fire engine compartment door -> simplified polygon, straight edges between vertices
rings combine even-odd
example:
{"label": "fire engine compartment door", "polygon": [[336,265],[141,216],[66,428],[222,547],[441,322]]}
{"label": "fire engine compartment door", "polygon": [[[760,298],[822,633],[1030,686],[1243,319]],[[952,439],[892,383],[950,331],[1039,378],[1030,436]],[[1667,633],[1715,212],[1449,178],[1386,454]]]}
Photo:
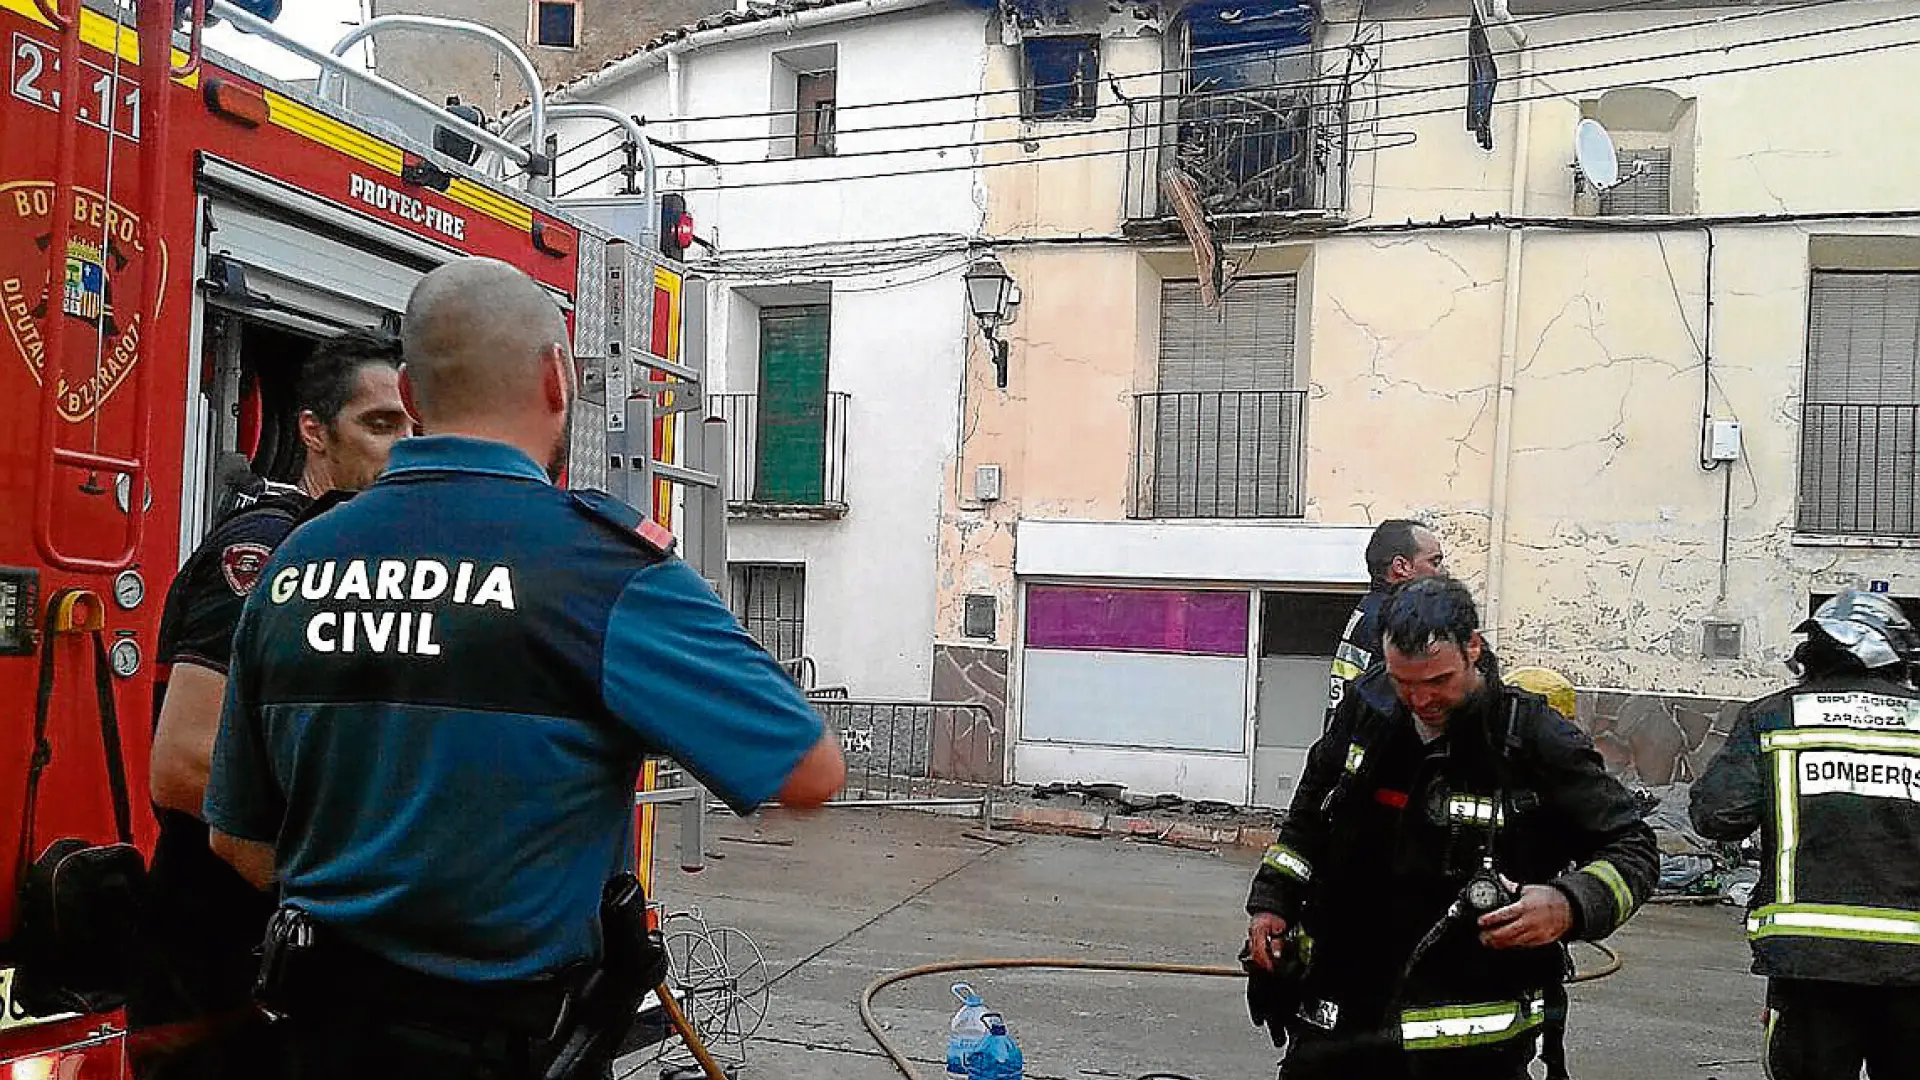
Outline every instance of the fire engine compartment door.
{"label": "fire engine compartment door", "polygon": [[255,319],[311,334],[329,335],[348,328],[379,325],[387,315],[403,313],[410,290],[425,272],[332,237],[295,218],[276,215],[265,207],[214,197],[207,204],[209,271],[208,302]]}
{"label": "fire engine compartment door", "polygon": [[[215,256],[240,267],[246,293],[223,292],[219,285],[237,285],[230,277],[203,291],[210,303],[308,334],[327,336],[346,328],[378,325],[387,314],[401,315],[413,286],[429,270],[462,257],[464,253],[415,233],[356,212],[265,175],[201,151],[198,166],[199,191],[207,199],[209,278],[215,278]],[[548,296],[565,312],[574,310],[571,296],[547,285]]]}

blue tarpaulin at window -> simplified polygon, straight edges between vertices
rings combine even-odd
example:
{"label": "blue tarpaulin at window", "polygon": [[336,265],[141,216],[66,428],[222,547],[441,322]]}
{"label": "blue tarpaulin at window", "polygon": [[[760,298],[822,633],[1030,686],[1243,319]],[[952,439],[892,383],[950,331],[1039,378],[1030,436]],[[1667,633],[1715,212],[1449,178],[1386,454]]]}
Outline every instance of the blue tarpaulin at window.
{"label": "blue tarpaulin at window", "polygon": [[1191,46],[1194,50],[1231,49],[1255,47],[1264,49],[1311,45],[1319,14],[1317,5],[1306,0],[1199,0],[1183,9],[1181,18],[1189,25]]}

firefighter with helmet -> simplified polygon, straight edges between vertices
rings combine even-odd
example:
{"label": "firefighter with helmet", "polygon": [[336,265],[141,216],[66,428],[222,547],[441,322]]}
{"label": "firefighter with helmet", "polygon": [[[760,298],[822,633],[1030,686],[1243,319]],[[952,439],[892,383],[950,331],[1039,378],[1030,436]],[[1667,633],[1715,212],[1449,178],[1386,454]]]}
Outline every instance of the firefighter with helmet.
{"label": "firefighter with helmet", "polygon": [[1849,590],[1824,603],[1794,631],[1806,635],[1790,662],[1799,684],[1745,705],[1723,747],[1691,790],[1691,820],[1702,836],[1735,842],[1763,827],[1763,863],[1747,921],[1755,972],[1769,977],[1764,1040],[1764,1061],[1773,1080],[1856,1080],[1864,1065],[1873,1080],[1912,1076],[1920,1051],[1920,695],[1911,684],[1911,667],[1920,656],[1920,635],[1898,605],[1883,595]]}

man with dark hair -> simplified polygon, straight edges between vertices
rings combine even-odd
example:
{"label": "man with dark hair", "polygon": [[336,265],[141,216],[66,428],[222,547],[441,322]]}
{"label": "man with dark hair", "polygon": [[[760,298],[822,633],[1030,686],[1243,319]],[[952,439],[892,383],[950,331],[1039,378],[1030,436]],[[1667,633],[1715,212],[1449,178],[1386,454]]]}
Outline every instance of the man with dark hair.
{"label": "man with dark hair", "polygon": [[1370,538],[1364,557],[1371,585],[1346,624],[1332,665],[1329,702],[1323,727],[1329,725],[1347,689],[1381,657],[1381,631],[1378,613],[1389,589],[1401,582],[1441,574],[1444,554],[1437,536],[1422,524],[1408,519],[1392,519],[1377,525]]}
{"label": "man with dark hair", "polygon": [[1725,744],[1691,790],[1690,819],[1703,837],[1739,842],[1764,825],[1762,875],[1752,894],[1747,925],[1755,973],[1769,977],[1763,1051],[1768,1074],[1776,1080],[1857,1080],[1863,1066],[1874,1080],[1911,1076],[1920,1057],[1920,696],[1911,685],[1912,665],[1920,659],[1920,634],[1891,598],[1849,590],[1824,603],[1795,630],[1807,636],[1792,656],[1799,683],[1744,706]]}
{"label": "man with dark hair", "polygon": [[1600,940],[1622,925],[1651,893],[1657,874],[1656,842],[1626,789],[1606,774],[1592,743],[1539,696],[1507,686],[1479,632],[1477,608],[1464,584],[1431,576],[1399,585],[1380,608],[1386,662],[1359,678],[1310,756],[1278,841],[1269,849],[1250,891],[1248,957],[1259,979],[1279,968],[1293,974],[1287,1004],[1262,1018],[1278,1047],[1291,1045],[1280,1074],[1288,1080],[1331,1078],[1517,1080],[1526,1077],[1553,990],[1565,978],[1568,939]]}
{"label": "man with dark hair", "polygon": [[305,458],[298,486],[272,483],[239,469],[222,481],[238,489],[231,509],[185,562],[168,590],[159,636],[160,682],[150,766],[150,788],[160,828],[152,863],[135,983],[128,1007],[136,1072],[142,1080],[252,1080],[270,1065],[261,1047],[264,1026],[250,1002],[258,945],[273,903],[210,852],[201,807],[225,689],[229,653],[240,610],[271,555],[316,498],[330,491],[364,488],[384,465],[389,449],[411,426],[398,392],[399,341],[391,335],[357,329],[318,344],[297,381],[297,421]]}
{"label": "man with dark hair", "polygon": [[443,1080],[532,1080],[548,1071],[590,1076],[633,1021],[639,996],[602,988],[651,988],[665,959],[648,943],[633,864],[633,795],[646,756],[668,755],[741,814],[776,798],[786,807],[818,807],[845,778],[839,746],[788,674],[749,636],[698,573],[675,556],[666,530],[605,494],[558,489],[578,387],[564,316],[538,283],[500,260],[467,257],[426,274],[408,300],[402,392],[427,434],[402,443],[375,485],[292,534],[243,610],[205,808],[215,850],[258,885],[276,881],[281,897],[265,943],[261,989],[284,1030],[283,1076],[312,1080],[427,1077]]}

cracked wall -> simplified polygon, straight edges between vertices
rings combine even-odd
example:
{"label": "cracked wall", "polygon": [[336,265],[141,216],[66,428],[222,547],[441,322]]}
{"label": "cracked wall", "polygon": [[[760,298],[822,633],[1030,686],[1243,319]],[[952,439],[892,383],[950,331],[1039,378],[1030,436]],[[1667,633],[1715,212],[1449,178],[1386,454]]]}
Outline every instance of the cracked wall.
{"label": "cracked wall", "polygon": [[[1529,231],[1523,243],[1502,581],[1487,582],[1507,235],[1482,228],[1230,245],[1229,258],[1302,273],[1296,367],[1307,392],[1305,521],[1355,525],[1410,513],[1436,522],[1454,569],[1484,598],[1492,586],[1502,599],[1495,643],[1508,662],[1552,664],[1586,688],[1586,719],[1618,744],[1616,757],[1644,776],[1672,776],[1711,749],[1718,699],[1755,697],[1785,679],[1780,662],[1811,594],[1883,578],[1895,594],[1920,594],[1911,548],[1817,543],[1794,534],[1809,259],[1815,233],[1920,233],[1920,227],[1727,227],[1716,234],[1711,380],[1706,376],[1705,241],[1698,231]],[[1460,35],[1395,40],[1434,29],[1430,21],[1388,23],[1378,72],[1357,97],[1379,124],[1359,123],[1348,219],[1357,224],[1509,213],[1516,120],[1532,118],[1522,212],[1549,217],[1574,212],[1570,136],[1583,99],[1620,84],[1661,85],[1696,103],[1693,191],[1701,214],[1897,209],[1913,205],[1896,133],[1920,133],[1920,96],[1874,94],[1875,109],[1852,107],[1864,92],[1901,84],[1912,61],[1897,49],[1699,79],[1689,72],[1756,62],[1738,43],[1855,24],[1875,16],[1868,5],[1844,4],[1660,33],[1661,51],[1709,50],[1684,60],[1653,61],[1638,31],[1699,17],[1693,12],[1622,12],[1542,23],[1532,30],[1544,65],[1594,70],[1548,78],[1560,96],[1515,109],[1504,79],[1489,153],[1459,128]],[[1125,179],[1124,157],[1111,155],[986,171],[987,227],[1026,298],[1010,334],[1011,387],[997,391],[976,337],[941,531],[937,632],[942,642],[1005,649],[1014,638],[1014,533],[1021,518],[1125,519],[1132,454],[1130,395],[1154,388],[1160,275],[1193,274],[1184,244],[1040,245],[1039,238],[1114,236]],[[1728,470],[1700,469],[1703,399],[1711,416],[1743,423],[1745,456]],[[963,640],[959,615],[967,592],[987,592],[1001,601],[995,641]],[[994,163],[1117,146],[1091,137],[990,148]],[[1155,41],[1104,42],[1113,71],[1149,70],[1160,62]],[[1739,659],[1704,659],[1702,623],[1737,622],[1744,636]],[[1005,497],[991,506],[970,505],[974,466],[1001,464]],[[1769,46],[1768,61],[1808,56],[1836,40],[1818,37]],[[1009,51],[989,63],[988,87],[1014,86]],[[1891,26],[1847,34],[1850,44],[1895,42],[1902,31]],[[1333,47],[1349,32],[1337,5],[1327,10]],[[998,137],[1041,129],[1002,120],[983,129]],[[1731,479],[1723,591],[1721,545]]]}
{"label": "cracked wall", "polygon": [[[1809,234],[1801,228],[1723,229],[1716,234],[1711,380],[1703,369],[1705,240],[1699,233],[1529,235],[1524,254],[1520,368],[1515,391],[1504,651],[1513,659],[1554,663],[1582,685],[1749,698],[1785,680],[1781,663],[1812,594],[1884,578],[1896,595],[1920,592],[1912,558],[1898,551],[1816,543],[1794,534],[1799,468],[1799,405],[1805,353]],[[1745,454],[1730,470],[1704,471],[1700,465],[1703,397],[1713,417],[1741,421]],[[1705,620],[1732,621],[1743,628],[1742,657],[1727,661],[1703,657]],[[1722,505],[1728,505],[1725,595],[1721,588]]]}
{"label": "cracked wall", "polygon": [[[1529,233],[1523,251],[1501,624],[1496,645],[1512,663],[1549,663],[1587,687],[1748,698],[1780,681],[1779,662],[1810,593],[1882,577],[1899,593],[1920,592],[1920,578],[1902,552],[1812,545],[1793,535],[1809,235],[1799,228],[1725,230],[1717,241],[1712,381],[1702,371],[1704,241],[1700,233]],[[1467,231],[1414,237],[1325,239],[1292,253],[1302,274],[1299,369],[1308,391],[1306,521],[1355,525],[1411,512],[1438,523],[1455,569],[1484,599],[1506,238]],[[1153,386],[1160,275],[1181,273],[1179,255],[1131,250],[1023,249],[1008,258],[1026,296],[1014,328],[1009,390],[996,390],[983,355],[970,364],[958,490],[950,487],[941,529],[939,635],[944,642],[1005,647],[1014,634],[1014,527],[1019,519],[1123,520],[1130,480],[1132,394]],[[1733,465],[1726,596],[1720,596],[1721,509],[1727,474],[1699,468],[1702,395],[1710,390],[1711,415],[1743,422],[1746,457]],[[959,614],[968,592],[991,593],[1000,603],[996,642],[964,641]],[[1746,643],[1738,660],[1703,658],[1702,622],[1738,622]],[[1001,502],[970,506],[973,468],[991,462],[1005,470]]]}

